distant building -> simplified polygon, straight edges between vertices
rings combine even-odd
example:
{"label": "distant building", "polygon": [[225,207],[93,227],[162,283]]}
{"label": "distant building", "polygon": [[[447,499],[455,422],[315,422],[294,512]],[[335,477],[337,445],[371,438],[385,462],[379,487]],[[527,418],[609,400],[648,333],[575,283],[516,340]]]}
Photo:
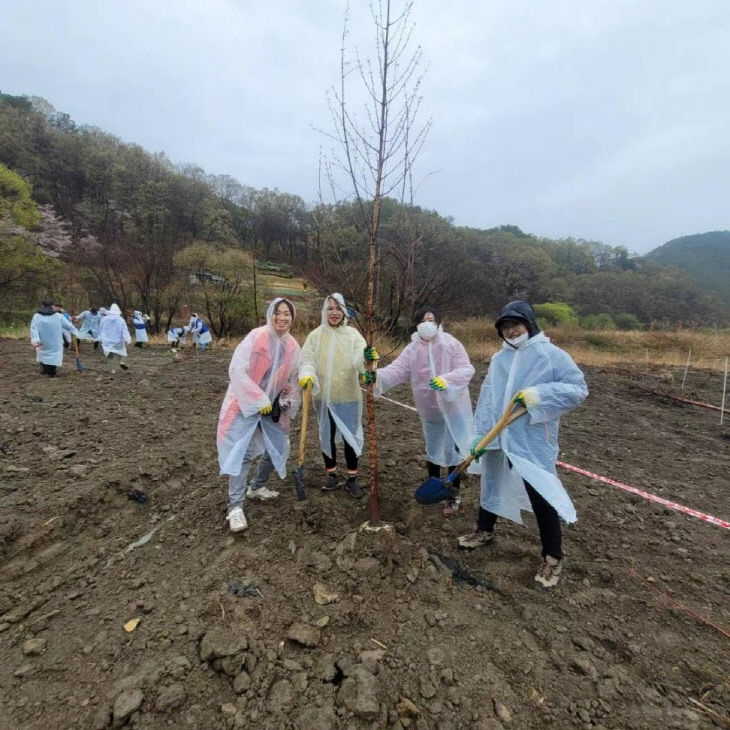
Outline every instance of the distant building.
{"label": "distant building", "polygon": [[222,275],[207,271],[188,274],[188,283],[194,285],[202,282],[203,281],[208,281],[217,285],[221,285],[225,283],[225,279]]}

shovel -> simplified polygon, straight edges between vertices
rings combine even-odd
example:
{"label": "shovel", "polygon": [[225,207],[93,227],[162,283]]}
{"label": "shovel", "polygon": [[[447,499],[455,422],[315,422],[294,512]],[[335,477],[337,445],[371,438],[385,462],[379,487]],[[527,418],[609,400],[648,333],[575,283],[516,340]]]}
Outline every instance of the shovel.
{"label": "shovel", "polygon": [[[453,470],[444,481],[436,477],[431,477],[419,486],[414,493],[415,500],[422,504],[433,504],[444,500],[452,496],[454,490],[448,485],[460,474],[464,472],[475,458],[471,454]],[[527,410],[512,399],[510,403],[500,418],[490,431],[484,436],[474,449],[475,452],[484,448],[511,423],[525,414]]]}
{"label": "shovel", "polygon": [[73,345],[74,347],[76,367],[78,372],[83,372],[83,368],[79,357],[78,342],[78,338],[72,335]]}
{"label": "shovel", "polygon": [[305,456],[306,436],[309,409],[311,398],[311,384],[307,384],[303,391],[302,417],[302,421],[300,433],[299,456],[298,468],[294,471],[295,483],[295,488],[298,501],[304,501],[306,497],[304,486],[304,481],[303,468]]}

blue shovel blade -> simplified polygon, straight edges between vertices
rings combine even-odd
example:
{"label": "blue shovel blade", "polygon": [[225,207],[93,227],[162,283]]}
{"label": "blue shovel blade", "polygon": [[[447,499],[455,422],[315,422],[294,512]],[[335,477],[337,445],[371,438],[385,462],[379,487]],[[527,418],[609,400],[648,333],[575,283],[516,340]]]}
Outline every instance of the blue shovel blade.
{"label": "blue shovel blade", "polygon": [[445,500],[452,496],[453,489],[449,487],[442,480],[437,477],[430,477],[415,490],[414,494],[415,500],[421,504],[434,504]]}

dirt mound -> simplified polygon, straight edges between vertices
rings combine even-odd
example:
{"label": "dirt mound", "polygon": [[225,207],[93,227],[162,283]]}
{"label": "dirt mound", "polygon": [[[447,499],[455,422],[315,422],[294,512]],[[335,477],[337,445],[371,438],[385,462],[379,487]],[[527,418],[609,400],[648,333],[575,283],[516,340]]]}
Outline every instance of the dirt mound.
{"label": "dirt mound", "polygon": [[[422,438],[415,415],[388,402],[378,403],[383,517],[396,527],[392,535],[359,532],[368,515],[367,502],[319,491],[322,469],[314,443],[309,446],[306,474],[310,500],[296,503],[292,478],[281,484],[279,500],[248,505],[249,530],[233,538],[225,526],[226,483],[218,474],[213,437],[231,352],[210,352],[175,363],[163,348],[132,349],[129,374],[108,374],[99,353],[82,350],[83,374],[74,373],[72,358],[55,381],[37,375],[28,343],[0,342],[0,652],[0,727],[6,728],[349,728],[712,728],[730,707],[730,664],[726,632],[730,626],[728,531],[572,474],[562,476],[577,505],[579,522],[565,529],[566,578],[554,595],[532,589],[540,548],[533,519],[524,527],[501,522],[495,544],[467,554],[455,550],[455,538],[472,528],[477,502],[476,479],[468,480],[462,512],[445,521],[439,507],[419,507],[411,491],[425,476]],[[658,398],[643,390],[623,370],[589,370],[589,402],[564,421],[561,459],[724,518],[730,517],[728,430],[718,428],[716,413]],[[454,578],[452,558],[475,584]],[[691,396],[718,402],[709,385]],[[128,498],[133,489],[146,495],[146,502]],[[402,388],[393,398],[411,402]]]}

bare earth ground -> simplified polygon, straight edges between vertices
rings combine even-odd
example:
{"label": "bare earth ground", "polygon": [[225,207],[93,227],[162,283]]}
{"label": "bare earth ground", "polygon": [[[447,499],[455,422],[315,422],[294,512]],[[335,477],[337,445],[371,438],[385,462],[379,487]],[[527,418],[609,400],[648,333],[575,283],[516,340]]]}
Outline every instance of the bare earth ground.
{"label": "bare earth ground", "polygon": [[[421,431],[415,415],[392,404],[378,403],[383,517],[397,526],[393,538],[356,531],[369,516],[366,501],[356,502],[343,493],[321,494],[322,466],[312,438],[306,466],[310,500],[296,504],[290,477],[273,503],[248,503],[249,530],[233,538],[225,525],[225,481],[217,473],[214,433],[231,351],[214,351],[176,364],[163,348],[131,349],[130,373],[109,375],[99,353],[83,350],[84,374],[75,373],[71,357],[56,381],[38,376],[28,342],[2,341],[0,345],[0,650],[0,726],[4,728],[284,728],[677,728],[727,727],[730,691],[730,603],[729,531],[576,475],[561,474],[576,503],[580,521],[565,529],[566,578],[553,596],[532,589],[540,543],[530,514],[525,527],[500,522],[496,544],[466,555],[455,550],[455,537],[471,529],[477,503],[476,479],[469,480],[463,512],[445,521],[439,507],[418,507],[411,492],[424,477]],[[651,396],[635,372],[625,369],[589,369],[590,400],[563,421],[562,459],[726,519],[730,518],[730,428],[718,426],[718,413]],[[492,585],[478,588],[453,579],[428,557],[429,548],[459,559],[464,569]],[[685,394],[718,404],[720,377],[692,372]],[[314,584],[338,598],[325,605],[314,602]],[[149,494],[145,505],[127,499],[134,487]],[[133,617],[141,620],[130,634],[122,626]],[[136,548],[129,545],[154,530],[150,540]],[[479,362],[474,397],[486,368]],[[411,403],[406,388],[392,396]]]}

